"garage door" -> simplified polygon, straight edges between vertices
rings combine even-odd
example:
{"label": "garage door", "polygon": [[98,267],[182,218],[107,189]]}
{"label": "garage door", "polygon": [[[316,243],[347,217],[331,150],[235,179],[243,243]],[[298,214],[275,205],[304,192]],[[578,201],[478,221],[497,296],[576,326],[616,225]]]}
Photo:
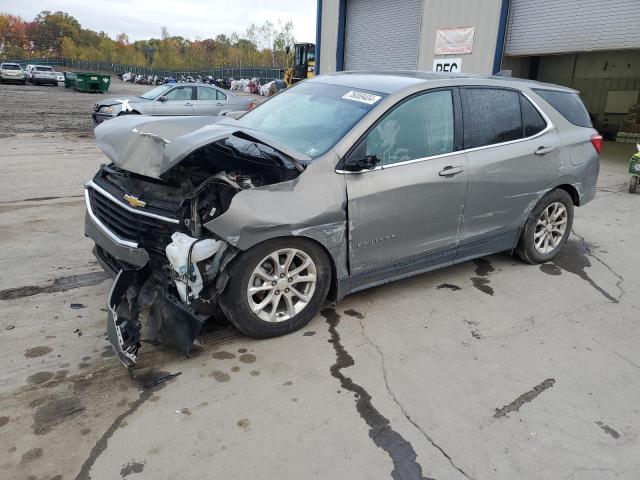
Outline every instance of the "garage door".
{"label": "garage door", "polygon": [[510,13],[505,49],[506,55],[536,55],[584,51],[640,48],[640,0],[548,0],[544,1],[520,0],[511,0]]}
{"label": "garage door", "polygon": [[345,36],[345,70],[380,69],[416,69],[422,11],[422,0],[347,0]]}

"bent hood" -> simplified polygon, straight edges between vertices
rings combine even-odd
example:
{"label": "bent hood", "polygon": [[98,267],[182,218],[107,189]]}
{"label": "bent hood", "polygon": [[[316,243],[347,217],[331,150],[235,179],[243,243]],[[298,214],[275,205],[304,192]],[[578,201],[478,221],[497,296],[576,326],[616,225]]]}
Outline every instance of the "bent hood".
{"label": "bent hood", "polygon": [[259,132],[242,126],[235,120],[220,116],[153,117],[133,116],[121,116],[107,122],[103,122],[94,130],[97,145],[115,165],[127,171],[154,178],[158,178],[197,149],[240,132],[245,136],[270,146],[296,161],[308,162],[311,158]]}
{"label": "bent hood", "polygon": [[97,103],[102,106],[109,106],[120,105],[126,102],[130,104],[145,103],[152,102],[153,100],[146,99],[139,97],[121,97],[117,98],[113,97],[114,98],[108,98],[98,101]]}

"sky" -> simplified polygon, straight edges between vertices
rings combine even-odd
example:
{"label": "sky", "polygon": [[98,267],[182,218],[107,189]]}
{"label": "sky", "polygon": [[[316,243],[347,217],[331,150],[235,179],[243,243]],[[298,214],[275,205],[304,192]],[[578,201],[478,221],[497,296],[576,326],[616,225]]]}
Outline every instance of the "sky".
{"label": "sky", "polygon": [[154,37],[159,39],[161,27],[166,26],[170,34],[190,38],[211,38],[221,33],[230,34],[234,31],[242,34],[251,23],[261,24],[268,19],[276,24],[278,20],[293,22],[295,41],[315,43],[316,0],[48,0],[0,0],[0,12],[18,15],[30,22],[41,10],[62,11],[70,14],[78,20],[83,28],[106,32],[113,38],[119,33],[126,32],[132,41]]}

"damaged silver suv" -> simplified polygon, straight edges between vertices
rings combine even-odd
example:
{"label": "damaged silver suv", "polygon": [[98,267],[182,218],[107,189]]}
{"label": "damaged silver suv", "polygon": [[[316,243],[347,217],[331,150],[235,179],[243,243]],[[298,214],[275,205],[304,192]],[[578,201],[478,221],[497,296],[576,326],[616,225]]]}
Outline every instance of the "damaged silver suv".
{"label": "damaged silver suv", "polygon": [[594,199],[602,139],[595,131],[577,92],[563,87],[504,77],[445,76],[419,72],[378,74],[344,73],[310,79],[290,88],[236,120],[222,117],[157,118],[127,115],[102,124],[95,129],[97,143],[112,163],[103,166],[86,186],[86,234],[95,241],[95,253],[102,266],[116,277],[108,298],[108,335],[118,356],[127,367],[134,367],[141,339],[171,343],[188,354],[205,321],[220,311],[243,333],[256,338],[284,335],[307,325],[327,299],[336,302],[346,294],[408,276],[500,251],[514,251],[527,263],[547,262],[559,252],[570,233],[574,208]]}

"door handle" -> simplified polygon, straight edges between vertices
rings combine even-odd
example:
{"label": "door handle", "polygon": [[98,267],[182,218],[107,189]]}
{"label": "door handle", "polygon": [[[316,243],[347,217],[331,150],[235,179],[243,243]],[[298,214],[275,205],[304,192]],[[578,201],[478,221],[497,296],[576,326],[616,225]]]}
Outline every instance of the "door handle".
{"label": "door handle", "polygon": [[216,103],[217,106],[223,106],[224,104],[220,102]]}
{"label": "door handle", "polygon": [[460,166],[453,167],[451,166],[445,166],[443,170],[439,172],[440,177],[441,176],[452,176],[461,173],[464,169]]}
{"label": "door handle", "polygon": [[554,150],[554,147],[548,147],[540,146],[534,153],[537,155],[542,156]]}
{"label": "door handle", "polygon": [[193,106],[193,103],[192,102],[188,102],[183,105],[187,106]]}

